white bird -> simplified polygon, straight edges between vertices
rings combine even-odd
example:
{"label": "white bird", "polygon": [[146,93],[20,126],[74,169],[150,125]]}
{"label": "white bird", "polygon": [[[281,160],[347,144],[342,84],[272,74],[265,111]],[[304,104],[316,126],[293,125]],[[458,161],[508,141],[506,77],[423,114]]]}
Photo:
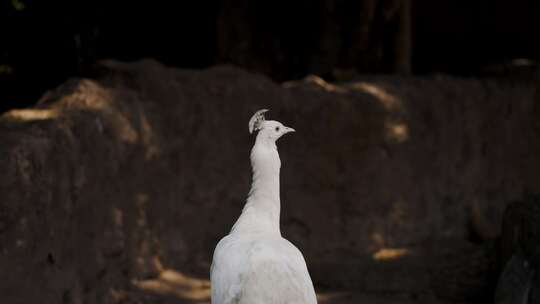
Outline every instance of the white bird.
{"label": "white bird", "polygon": [[268,110],[264,109],[255,113],[248,124],[250,133],[258,131],[255,143],[251,151],[252,183],[245,206],[230,233],[217,244],[214,252],[211,270],[211,304],[316,304],[316,294],[303,255],[293,244],[281,236],[279,223],[280,217],[280,201],[279,178],[281,163],[277,149],[276,140],[287,133],[296,131],[276,121],[266,121],[263,114]]}

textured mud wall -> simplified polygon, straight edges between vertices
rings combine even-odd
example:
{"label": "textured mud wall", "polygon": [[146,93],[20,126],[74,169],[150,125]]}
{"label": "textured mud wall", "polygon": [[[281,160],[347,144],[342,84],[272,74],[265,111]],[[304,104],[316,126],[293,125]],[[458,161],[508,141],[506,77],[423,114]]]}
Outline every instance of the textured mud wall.
{"label": "textured mud wall", "polygon": [[[266,78],[229,67],[218,67],[199,72],[171,69],[149,60],[131,64],[104,62],[102,74],[94,80],[75,79],[46,94],[35,108],[8,112],[0,118],[0,303],[161,303],[208,300],[207,277],[213,248],[220,237],[227,233],[242,208],[250,183],[249,150],[254,139],[247,133],[247,120],[257,108],[270,108],[269,116],[296,128],[297,132],[280,140],[279,146],[282,163],[282,233],[304,251],[316,285],[323,291],[353,290],[366,293],[403,295],[400,301],[463,301],[483,294],[490,285],[489,253],[484,254],[484,247],[467,241],[474,233],[488,238],[496,235],[505,204],[527,192],[540,192],[536,171],[540,166],[539,92],[533,86],[505,85],[494,82],[448,78],[420,79],[383,78],[365,79],[337,86],[312,77],[298,83],[276,84]],[[464,273],[472,280],[461,280]]]}

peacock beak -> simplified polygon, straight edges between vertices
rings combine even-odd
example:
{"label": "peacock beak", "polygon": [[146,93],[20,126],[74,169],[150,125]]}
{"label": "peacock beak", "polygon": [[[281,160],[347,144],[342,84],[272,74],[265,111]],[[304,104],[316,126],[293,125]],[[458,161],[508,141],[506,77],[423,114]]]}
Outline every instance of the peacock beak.
{"label": "peacock beak", "polygon": [[289,127],[285,127],[285,131],[284,134],[288,133],[295,132],[295,129]]}

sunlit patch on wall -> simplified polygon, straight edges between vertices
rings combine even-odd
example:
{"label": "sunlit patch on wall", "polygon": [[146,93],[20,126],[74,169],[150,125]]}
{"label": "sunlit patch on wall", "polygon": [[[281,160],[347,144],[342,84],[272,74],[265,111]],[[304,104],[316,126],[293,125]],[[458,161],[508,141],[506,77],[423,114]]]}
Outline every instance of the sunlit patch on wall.
{"label": "sunlit patch on wall", "polygon": [[59,114],[57,110],[53,109],[16,109],[8,112],[3,116],[7,118],[19,121],[35,121],[51,119],[57,118]]}
{"label": "sunlit patch on wall", "polygon": [[372,256],[372,258],[377,261],[384,261],[393,260],[401,258],[410,254],[409,250],[405,248],[382,248],[375,252]]}
{"label": "sunlit patch on wall", "polygon": [[112,131],[123,141],[131,144],[136,143],[139,139],[139,135],[132,124],[129,115],[121,111],[118,105],[118,98],[113,91],[102,86],[96,81],[88,79],[81,79],[72,90],[71,94],[64,95],[55,106],[66,109],[87,110],[94,111],[100,113],[100,119],[97,127],[102,133],[104,126],[112,128]]}
{"label": "sunlit patch on wall", "polygon": [[161,295],[165,295],[174,296],[180,299],[195,301],[209,301],[211,292],[209,280],[191,277],[180,272],[170,269],[164,269],[157,278],[153,279],[132,281],[134,285],[141,290]]}
{"label": "sunlit patch on wall", "polygon": [[407,124],[406,124],[402,122],[390,120],[386,120],[385,122],[386,136],[387,140],[388,140],[395,143],[401,143],[407,141],[409,137],[409,130]]}
{"label": "sunlit patch on wall", "polygon": [[[347,91],[347,89],[343,87],[326,82],[324,79],[316,75],[308,75],[308,76],[304,78],[303,82],[305,83],[309,83],[317,86],[327,91],[332,92],[343,93]],[[288,82],[283,84],[284,87],[287,88],[293,87],[299,83],[295,81],[291,81],[293,82]]]}
{"label": "sunlit patch on wall", "polygon": [[364,82],[359,82],[357,83],[353,83],[350,87],[355,90],[363,92],[373,96],[381,103],[386,110],[391,111],[396,111],[401,109],[402,104],[398,97],[395,96],[379,86],[372,84]]}

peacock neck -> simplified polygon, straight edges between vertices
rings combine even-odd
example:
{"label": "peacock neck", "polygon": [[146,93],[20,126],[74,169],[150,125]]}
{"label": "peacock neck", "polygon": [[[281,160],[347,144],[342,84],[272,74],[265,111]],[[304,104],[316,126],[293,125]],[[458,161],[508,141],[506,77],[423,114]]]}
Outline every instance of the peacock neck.
{"label": "peacock neck", "polygon": [[254,233],[260,232],[269,233],[280,234],[280,229],[279,225],[280,217],[280,193],[279,176],[281,163],[275,142],[258,136],[251,152],[252,180],[251,188],[244,208],[240,217],[233,228],[232,232],[240,232],[244,231]]}

